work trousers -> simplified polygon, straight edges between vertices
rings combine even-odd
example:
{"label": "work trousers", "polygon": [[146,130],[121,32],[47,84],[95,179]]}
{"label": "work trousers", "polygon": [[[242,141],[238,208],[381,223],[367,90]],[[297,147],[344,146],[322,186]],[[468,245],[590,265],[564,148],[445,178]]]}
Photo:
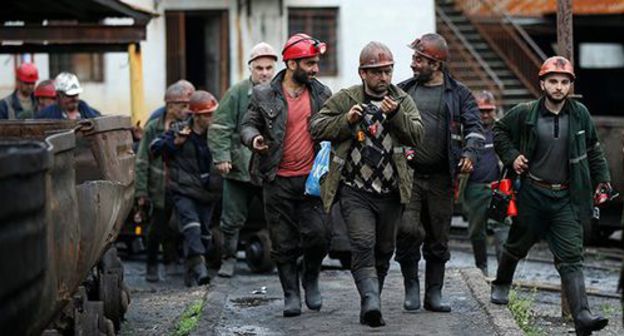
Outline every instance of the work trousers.
{"label": "work trousers", "polygon": [[214,208],[214,203],[210,202],[204,202],[179,194],[173,194],[173,200],[178,218],[180,231],[184,238],[184,252],[185,258],[201,255],[205,255],[207,250],[211,247],[212,241],[212,237],[210,229],[210,225]]}
{"label": "work trousers", "polygon": [[306,176],[290,177],[283,177],[277,176],[273,181],[263,185],[263,191],[265,214],[271,241],[271,258],[277,264],[282,264],[295,262],[299,256],[311,253],[324,256],[328,252],[330,240],[330,231],[327,225],[320,198],[304,195]]}
{"label": "work trousers", "polygon": [[389,266],[389,262],[394,251],[397,227],[402,215],[404,206],[400,202],[398,192],[387,195],[379,195],[367,192],[343,185],[339,191],[338,197],[351,245],[351,271],[356,282],[362,279],[374,277],[382,279],[386,276]]}
{"label": "work trousers", "polygon": [[220,230],[227,236],[235,236],[244,226],[248,217],[249,208],[254,197],[262,197],[262,188],[247,182],[243,182],[231,179],[223,179],[223,186],[222,211],[220,222]]}
{"label": "work trousers", "polygon": [[162,243],[163,249],[163,260],[165,264],[176,262],[177,256],[177,249],[178,231],[170,225],[173,209],[173,203],[170,196],[167,196],[165,202],[165,208],[154,207],[153,212],[151,217],[151,221],[146,233],[147,245],[147,263],[151,265],[156,265],[158,258],[159,247]]}
{"label": "work trousers", "polygon": [[573,209],[570,197],[569,190],[551,190],[535,184],[528,179],[524,179],[522,187],[517,196],[518,218],[512,225],[503,250],[518,259],[525,258],[531,247],[542,238],[546,241],[555,258],[555,266],[561,275],[582,271],[583,252],[583,228]]}
{"label": "work trousers", "polygon": [[417,265],[421,257],[420,249],[422,244],[422,249],[425,260],[440,263],[445,263],[451,258],[448,246],[448,239],[453,209],[453,190],[450,176],[446,174],[433,174],[429,175],[415,174],[411,198],[402,217],[398,230],[397,239],[396,261],[402,264],[405,263]]}
{"label": "work trousers", "polygon": [[486,239],[488,232],[494,232],[498,230],[503,230],[507,228],[507,224],[498,222],[488,218],[488,210],[492,196],[492,191],[490,183],[475,183],[469,182],[464,190],[462,202],[464,213],[468,219],[468,234],[471,241],[482,241]]}

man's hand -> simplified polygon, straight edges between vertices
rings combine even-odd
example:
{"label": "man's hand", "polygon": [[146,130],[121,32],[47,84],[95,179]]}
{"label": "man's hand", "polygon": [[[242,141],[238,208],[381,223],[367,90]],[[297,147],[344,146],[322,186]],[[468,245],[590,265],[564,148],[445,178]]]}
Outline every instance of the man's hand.
{"label": "man's hand", "polygon": [[354,105],[353,105],[351,109],[347,112],[347,122],[351,125],[355,124],[357,122],[362,119],[363,107],[358,104]]}
{"label": "man's hand", "polygon": [[393,113],[398,107],[398,103],[394,99],[389,96],[385,96],[381,104],[380,108],[382,112],[382,113],[387,114]]}
{"label": "man's hand", "polygon": [[216,168],[218,172],[222,175],[226,175],[227,174],[231,171],[232,167],[232,165],[230,161],[224,161],[216,164]]}
{"label": "man's hand", "polygon": [[515,172],[519,175],[526,171],[528,168],[528,161],[524,155],[520,154],[514,161],[513,164],[513,168]]}
{"label": "man's hand", "polygon": [[187,139],[191,132],[191,128],[187,126],[180,131],[175,133],[174,144],[176,146],[180,146],[185,143]]}
{"label": "man's hand", "polygon": [[458,166],[460,169],[460,173],[471,173],[474,167],[473,166],[472,160],[466,157],[462,157],[459,162]]}
{"label": "man's hand", "polygon": [[262,135],[257,135],[253,140],[252,142],[253,150],[261,154],[264,154],[268,152],[268,145],[265,143],[264,138]]}

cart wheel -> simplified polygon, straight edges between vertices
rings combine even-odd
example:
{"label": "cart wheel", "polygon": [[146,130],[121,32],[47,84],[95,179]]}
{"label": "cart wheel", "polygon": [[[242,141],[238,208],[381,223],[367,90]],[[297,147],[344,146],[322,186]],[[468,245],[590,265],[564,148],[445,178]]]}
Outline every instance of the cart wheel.
{"label": "cart wheel", "polygon": [[248,240],[245,251],[246,257],[246,262],[251,271],[255,273],[263,273],[272,271],[274,268],[274,264],[270,257],[271,243],[268,232],[267,230],[263,229],[252,235]]}

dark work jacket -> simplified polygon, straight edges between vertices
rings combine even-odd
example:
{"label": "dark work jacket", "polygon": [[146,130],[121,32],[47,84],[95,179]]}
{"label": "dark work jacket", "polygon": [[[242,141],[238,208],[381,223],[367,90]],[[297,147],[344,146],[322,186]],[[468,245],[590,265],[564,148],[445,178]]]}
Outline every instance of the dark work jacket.
{"label": "dark work jacket", "polygon": [[192,133],[182,145],[178,146],[174,144],[175,133],[171,128],[170,130],[159,136],[154,140],[150,146],[151,153],[155,156],[162,155],[168,170],[167,190],[203,202],[211,202],[219,199],[222,189],[222,177],[217,173],[212,161],[212,156],[210,150],[207,145],[206,134],[200,135]]}
{"label": "dark work jacket", "polygon": [[[38,113],[36,117],[38,119],[64,119],[63,111],[59,105],[56,103],[49,106]],[[80,115],[82,119],[95,118],[101,116],[101,113],[97,110],[91,107],[84,101],[80,100],[78,104],[78,108]]]}
{"label": "dark work jacket", "polygon": [[[17,90],[14,90],[12,94],[0,100],[0,119],[23,119],[34,118],[34,115],[29,112],[31,111],[24,111],[24,110],[17,96]],[[32,113],[36,113],[37,103],[33,93],[31,96],[31,100],[34,112]]]}
{"label": "dark work jacket", "polygon": [[[283,145],[288,115],[288,106],[282,88],[282,84],[286,70],[281,70],[270,83],[254,86],[248,110],[241,126],[241,139],[244,145],[253,150],[252,140],[258,135],[262,135],[269,147],[268,153],[261,155],[255,152],[253,153],[250,165],[250,173],[252,182],[258,184],[265,181],[270,182],[274,180],[283,155]],[[331,90],[314,78],[308,86],[310,93],[312,111],[311,115],[316,114],[331,95]],[[315,151],[318,151],[319,147],[315,145]]]}
{"label": "dark work jacket", "polygon": [[[464,156],[472,160],[473,164],[476,164],[478,159],[478,153],[483,146],[484,140],[484,133],[480,117],[480,112],[471,91],[464,85],[460,82],[452,78],[449,74],[445,72],[444,77],[444,87],[443,99],[449,122],[447,135],[449,172],[453,181],[456,177],[456,171],[460,158]],[[401,89],[407,92],[414,86],[420,85],[413,77],[398,84]],[[424,139],[425,144],[428,139]]]}
{"label": "dark work jacket", "polygon": [[493,139],[493,132],[492,128],[484,128],[484,132],[486,140],[483,149],[480,151],[478,163],[474,165],[474,169],[469,178],[469,182],[474,183],[490,183],[498,180],[500,176],[499,160],[494,148]]}

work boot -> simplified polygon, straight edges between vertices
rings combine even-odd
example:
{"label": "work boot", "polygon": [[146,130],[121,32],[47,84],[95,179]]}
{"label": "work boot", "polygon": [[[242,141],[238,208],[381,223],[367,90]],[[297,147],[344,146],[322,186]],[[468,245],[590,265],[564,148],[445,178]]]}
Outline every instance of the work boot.
{"label": "work boot", "polygon": [[562,284],[564,292],[568,300],[575,326],[576,335],[582,336],[591,335],[593,331],[601,330],[609,323],[608,319],[601,316],[595,316],[590,312],[584,282],[584,276],[581,270],[573,273],[562,275]]}
{"label": "work boot", "polygon": [[187,287],[191,287],[195,285],[199,286],[207,284],[211,281],[205,264],[205,260],[203,256],[199,255],[190,257],[186,262],[186,268],[184,282]]}
{"label": "work boot", "polygon": [[381,303],[379,293],[379,283],[377,278],[370,277],[357,280],[356,285],[361,298],[361,302],[360,323],[374,328],[377,327],[385,326],[385,322],[383,319],[381,311]]}
{"label": "work boot", "polygon": [[288,263],[278,264],[278,273],[284,294],[284,304],[283,317],[291,317],[301,315],[301,303],[298,272],[296,263],[294,262]]}
{"label": "work boot", "polygon": [[322,298],[319,287],[319,277],[323,256],[318,253],[311,253],[305,255],[303,259],[303,267],[302,284],[305,291],[305,302],[307,307],[311,310],[320,311],[322,304]]}
{"label": "work boot", "polygon": [[158,264],[147,264],[147,267],[145,279],[148,282],[157,282],[159,281]]}
{"label": "work boot", "polygon": [[421,308],[420,294],[420,290],[418,274],[418,269],[417,264],[411,263],[401,263],[401,271],[403,275],[405,292],[405,296],[403,308],[407,311],[416,311]]}
{"label": "work boot", "polygon": [[430,311],[439,312],[451,312],[451,307],[442,303],[442,297],[441,292],[444,282],[445,268],[445,264],[440,262],[426,262],[425,287],[426,287],[425,296],[424,308]]}
{"label": "work boot", "polygon": [[507,226],[503,228],[498,228],[494,230],[494,242],[496,257],[498,262],[500,262],[501,257],[503,250],[503,246],[506,241],[508,236],[509,230],[508,226]]}
{"label": "work boot", "polygon": [[507,305],[509,301],[508,299],[510,287],[512,283],[513,277],[518,261],[517,259],[504,251],[502,252],[498,267],[496,278],[492,283],[491,298],[492,303],[503,305]]}
{"label": "work boot", "polygon": [[217,274],[222,277],[233,277],[235,272],[236,259],[236,255],[238,244],[238,233],[231,235],[224,233],[224,245],[223,243],[224,251],[224,256],[222,260],[221,266]]}
{"label": "work boot", "polygon": [[487,249],[485,240],[473,240],[472,244],[476,267],[480,269],[486,278],[488,276],[487,257]]}

